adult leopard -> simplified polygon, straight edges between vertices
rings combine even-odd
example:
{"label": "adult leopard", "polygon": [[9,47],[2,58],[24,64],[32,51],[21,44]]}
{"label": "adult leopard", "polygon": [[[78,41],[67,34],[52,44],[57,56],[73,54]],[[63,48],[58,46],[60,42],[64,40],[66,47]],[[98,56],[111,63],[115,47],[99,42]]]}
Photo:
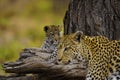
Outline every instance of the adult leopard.
{"label": "adult leopard", "polygon": [[[113,80],[120,80],[120,40],[117,41],[117,40],[110,41],[109,39],[103,36],[92,36],[94,37],[84,35],[81,31],[77,31],[76,33],[69,35],[64,36],[61,41],[58,47],[57,53],[58,63],[66,64],[70,62],[74,59],[76,59],[82,61],[84,60],[86,62],[87,70],[86,80],[112,80],[112,77],[114,79]],[[114,75],[118,75],[116,76]]]}

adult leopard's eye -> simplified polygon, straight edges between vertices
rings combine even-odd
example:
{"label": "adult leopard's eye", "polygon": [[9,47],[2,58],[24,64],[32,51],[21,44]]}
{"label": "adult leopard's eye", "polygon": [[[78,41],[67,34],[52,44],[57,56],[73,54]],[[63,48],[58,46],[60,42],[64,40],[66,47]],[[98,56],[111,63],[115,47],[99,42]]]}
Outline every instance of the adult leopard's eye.
{"label": "adult leopard's eye", "polygon": [[66,51],[68,48],[67,47],[63,50]]}

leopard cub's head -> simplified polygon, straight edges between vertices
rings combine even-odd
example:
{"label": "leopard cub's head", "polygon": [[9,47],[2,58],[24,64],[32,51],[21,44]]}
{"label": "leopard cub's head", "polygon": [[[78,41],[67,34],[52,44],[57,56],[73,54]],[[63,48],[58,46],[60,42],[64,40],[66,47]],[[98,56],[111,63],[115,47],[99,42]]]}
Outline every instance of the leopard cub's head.
{"label": "leopard cub's head", "polygon": [[62,35],[61,33],[62,29],[62,26],[57,25],[59,26],[53,25],[48,25],[50,26],[45,26],[44,29],[46,36],[47,37],[50,39],[53,39],[55,41],[59,40]]}

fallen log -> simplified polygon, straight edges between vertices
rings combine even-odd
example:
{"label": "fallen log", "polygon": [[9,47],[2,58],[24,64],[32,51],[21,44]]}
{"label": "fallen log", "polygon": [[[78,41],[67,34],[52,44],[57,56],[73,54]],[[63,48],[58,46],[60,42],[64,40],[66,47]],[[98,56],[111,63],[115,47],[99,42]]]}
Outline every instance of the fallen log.
{"label": "fallen log", "polygon": [[[42,56],[34,56],[26,58],[25,59],[14,62],[3,63],[5,64],[3,66],[5,71],[9,73],[25,74],[29,73],[43,75],[46,77],[47,74],[47,77],[54,79],[57,78],[61,79],[62,77],[62,79],[65,78],[78,78],[76,79],[84,78],[84,77],[86,74],[86,67],[84,66],[80,63],[73,63],[65,65],[59,65],[53,62],[45,61],[47,60],[40,57]],[[48,53],[44,53],[44,57],[45,55],[48,56]],[[30,54],[29,52],[28,54]],[[41,54],[43,54],[42,52]]]}

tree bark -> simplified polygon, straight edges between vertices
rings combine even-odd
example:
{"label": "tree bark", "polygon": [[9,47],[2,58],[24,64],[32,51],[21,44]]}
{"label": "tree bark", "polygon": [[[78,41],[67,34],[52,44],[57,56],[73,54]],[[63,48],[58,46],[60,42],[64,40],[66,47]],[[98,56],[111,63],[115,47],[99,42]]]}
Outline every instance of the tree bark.
{"label": "tree bark", "polygon": [[64,35],[76,32],[77,30],[81,30],[82,31],[87,35],[93,36],[96,35],[103,35],[107,37],[112,40],[116,39],[120,39],[120,1],[118,0],[71,0],[69,6],[69,7],[64,18],[64,26],[65,30],[64,34],[66,34]]}

